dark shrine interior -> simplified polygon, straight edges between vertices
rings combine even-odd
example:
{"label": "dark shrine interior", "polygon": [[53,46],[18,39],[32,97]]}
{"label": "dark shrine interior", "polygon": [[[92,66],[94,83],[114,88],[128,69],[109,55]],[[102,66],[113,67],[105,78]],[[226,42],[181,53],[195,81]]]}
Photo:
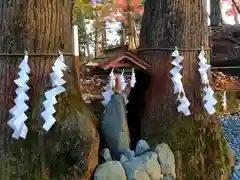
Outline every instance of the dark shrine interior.
{"label": "dark shrine interior", "polygon": [[126,105],[127,113],[127,117],[130,134],[131,142],[131,149],[134,149],[135,151],[135,147],[137,143],[140,139],[140,128],[141,128],[140,124],[140,120],[143,115],[142,113],[145,108],[144,104],[144,95],[148,87],[149,83],[149,78],[150,80],[148,73],[142,70],[137,70],[135,71],[136,77],[136,82],[135,87],[131,89],[128,100],[129,100],[128,104]]}

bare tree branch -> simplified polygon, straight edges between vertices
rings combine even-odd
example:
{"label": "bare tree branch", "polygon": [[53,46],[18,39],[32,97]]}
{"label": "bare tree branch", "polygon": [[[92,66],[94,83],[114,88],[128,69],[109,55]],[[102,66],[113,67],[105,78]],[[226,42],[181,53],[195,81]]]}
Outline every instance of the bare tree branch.
{"label": "bare tree branch", "polygon": [[234,5],[240,15],[240,1],[238,0],[232,0],[233,5]]}

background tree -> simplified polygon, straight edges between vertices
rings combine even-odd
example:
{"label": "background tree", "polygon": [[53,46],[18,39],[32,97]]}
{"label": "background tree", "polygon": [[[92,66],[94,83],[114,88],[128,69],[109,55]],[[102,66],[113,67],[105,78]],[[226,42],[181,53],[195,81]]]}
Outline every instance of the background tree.
{"label": "background tree", "polygon": [[[30,98],[27,124],[29,131],[26,140],[15,140],[11,139],[12,131],[6,122],[10,119],[8,110],[13,106],[14,92],[15,88],[13,80],[17,78],[18,66],[20,62],[20,57],[16,56],[0,56],[0,94],[0,122],[1,126],[0,155],[1,162],[0,167],[0,179],[36,179],[40,180],[45,179],[89,179],[98,162],[98,153],[99,137],[96,128],[96,121],[95,117],[88,109],[82,100],[77,81],[77,76],[73,69],[73,57],[66,57],[66,62],[71,72],[68,72],[65,77],[67,81],[67,92],[58,97],[58,104],[55,106],[57,111],[56,116],[57,121],[53,128],[47,133],[41,128],[43,124],[40,114],[42,110],[42,102],[44,100],[44,92],[51,87],[50,78],[51,67],[55,57],[51,56],[33,56],[29,55],[29,64],[31,68],[30,83],[30,90],[29,94]],[[0,4],[0,40],[0,53],[11,53],[9,54],[23,53],[26,49],[30,54],[39,53],[44,54],[53,53],[57,53],[59,49],[63,52],[68,53],[72,53],[72,31],[73,5],[72,1],[66,0],[54,0],[50,1],[46,0],[37,1],[33,0],[27,0],[13,1],[3,0]]]}
{"label": "background tree", "polygon": [[83,50],[82,56],[80,60],[84,60],[85,59],[85,55],[88,59],[91,57],[90,48],[90,40],[89,36],[87,32],[86,23],[85,19],[91,19],[92,17],[93,10],[92,6],[88,0],[77,0],[75,6],[74,13],[75,11],[75,23],[78,25],[79,29],[79,37],[80,43],[79,41],[80,46],[80,50],[82,50],[81,53]]}
{"label": "background tree", "polygon": [[[152,65],[149,72],[150,76],[150,80],[148,89],[144,95],[143,103],[146,108],[142,110],[143,112],[141,121],[141,138],[147,140],[151,145],[155,145],[161,142],[165,142],[169,144],[171,149],[175,151],[178,155],[183,157],[182,167],[178,167],[178,175],[182,174],[181,178],[185,180],[201,179],[212,180],[223,178],[223,174],[227,173],[228,162],[226,145],[222,137],[218,120],[213,115],[211,117],[204,113],[202,99],[200,77],[198,71],[198,58],[199,50],[191,51],[180,51],[181,55],[185,58],[183,62],[183,81],[186,94],[191,103],[191,109],[192,115],[189,117],[185,117],[176,112],[176,98],[173,94],[172,89],[173,86],[170,78],[171,63],[170,65],[172,51],[168,50],[159,50],[156,48],[173,48],[176,46],[182,49],[200,49],[202,45],[205,49],[209,49],[209,37],[207,23],[207,16],[204,0],[197,0],[193,1],[185,0],[167,0],[163,1],[155,0],[146,0],[144,6],[144,12],[141,29],[140,38],[140,55]],[[209,60],[209,51],[207,51],[207,57]]]}
{"label": "background tree", "polygon": [[[134,49],[139,45],[138,41],[139,29],[143,8],[142,1],[137,0],[131,1],[127,0],[111,1],[107,0],[99,1],[77,0],[75,9],[76,21],[80,28],[80,38],[80,42],[82,55],[81,60],[83,61],[86,59],[90,60],[92,58],[102,54],[102,50],[106,49],[120,45],[125,44],[129,42],[130,49]],[[107,36],[109,32],[113,32],[115,28],[118,29],[118,33],[115,35],[121,37],[121,41],[111,42]],[[120,28],[115,27],[119,25],[116,25],[113,29],[113,24],[117,24],[118,22],[121,23]],[[111,24],[111,27],[108,26]]]}
{"label": "background tree", "polygon": [[238,12],[239,14],[240,12],[240,2],[235,0],[232,0],[232,1]]}

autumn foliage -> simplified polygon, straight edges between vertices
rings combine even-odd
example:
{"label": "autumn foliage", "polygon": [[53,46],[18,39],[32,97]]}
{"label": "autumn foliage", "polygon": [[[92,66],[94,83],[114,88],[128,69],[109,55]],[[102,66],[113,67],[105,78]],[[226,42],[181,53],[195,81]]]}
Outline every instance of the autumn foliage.
{"label": "autumn foliage", "polygon": [[115,2],[115,6],[120,9],[124,11],[143,11],[143,8],[141,7],[140,0],[131,0],[129,3],[128,0],[118,0]]}
{"label": "autumn foliage", "polygon": [[126,24],[128,23],[126,19],[127,19],[126,16],[127,13],[131,13],[133,16],[137,16],[142,14],[144,10],[141,4],[140,0],[116,0],[113,2],[109,2],[108,0],[100,3],[96,1],[93,3],[95,8],[98,12],[99,13],[98,20],[102,21],[109,20],[114,20],[122,22]]}

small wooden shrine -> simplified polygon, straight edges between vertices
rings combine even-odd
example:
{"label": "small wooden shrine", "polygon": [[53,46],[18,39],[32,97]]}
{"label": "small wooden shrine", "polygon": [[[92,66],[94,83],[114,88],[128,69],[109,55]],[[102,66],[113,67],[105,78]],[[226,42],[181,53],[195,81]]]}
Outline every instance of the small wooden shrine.
{"label": "small wooden shrine", "polygon": [[103,51],[103,55],[98,57],[85,65],[91,69],[101,69],[106,70],[114,68],[122,68],[120,69],[127,68],[135,68],[145,70],[150,67],[150,64],[148,63],[144,60],[138,57],[136,51],[132,50],[128,50],[128,45],[125,45],[121,46],[106,50]]}
{"label": "small wooden shrine", "polygon": [[122,46],[106,50],[104,50],[103,55],[98,57],[92,61],[87,63],[82,69],[81,76],[81,89],[83,98],[86,102],[90,103],[93,108],[92,109],[99,117],[103,110],[103,106],[101,105],[103,88],[107,85],[110,71],[114,68],[114,72],[121,74],[124,70],[124,73],[126,80],[129,80],[131,75],[132,69],[134,67],[137,79],[141,79],[146,78],[143,76],[148,76],[146,71],[150,66],[150,64],[137,56],[136,52],[128,50],[128,45]]}

